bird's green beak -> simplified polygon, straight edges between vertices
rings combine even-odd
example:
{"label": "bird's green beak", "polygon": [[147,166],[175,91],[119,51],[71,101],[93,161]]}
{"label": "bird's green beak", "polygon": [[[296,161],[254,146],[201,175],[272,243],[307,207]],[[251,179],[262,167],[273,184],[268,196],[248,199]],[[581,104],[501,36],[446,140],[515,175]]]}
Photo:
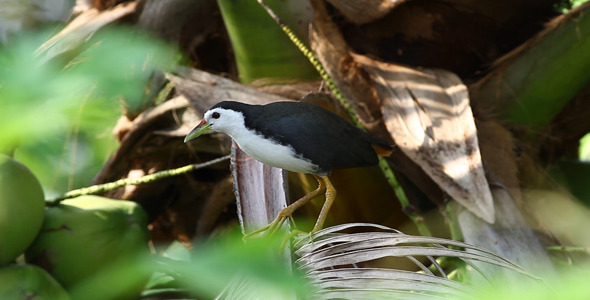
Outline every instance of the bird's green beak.
{"label": "bird's green beak", "polygon": [[207,123],[205,119],[204,119],[192,130],[187,135],[184,140],[185,143],[196,138],[201,135],[209,131],[211,124]]}

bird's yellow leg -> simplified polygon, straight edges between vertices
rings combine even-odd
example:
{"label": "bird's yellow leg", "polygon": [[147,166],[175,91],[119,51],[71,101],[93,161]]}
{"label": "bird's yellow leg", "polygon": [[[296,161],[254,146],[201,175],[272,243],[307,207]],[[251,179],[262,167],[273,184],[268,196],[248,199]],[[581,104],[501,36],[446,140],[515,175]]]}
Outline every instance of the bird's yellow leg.
{"label": "bird's yellow leg", "polygon": [[326,190],[325,193],[325,202],[321,210],[315,225],[310,233],[316,232],[322,228],[332,204],[333,204],[337,193],[336,190],[327,176],[315,176],[319,181],[323,181]]}
{"label": "bird's yellow leg", "polygon": [[259,233],[266,231],[265,235],[270,235],[279,229],[286,219],[291,217],[294,212],[314,198],[321,194],[326,190],[326,186],[322,177],[315,175],[314,176],[318,182],[318,186],[315,190],[294,202],[285,208],[281,210],[275,219],[268,225],[264,227],[254,231],[246,235],[245,238],[251,237]]}
{"label": "bird's yellow leg", "polygon": [[282,224],[287,218],[291,217],[294,212],[314,198],[318,196],[326,190],[326,186],[319,176],[314,175],[314,176],[318,182],[318,186],[315,190],[294,202],[279,212],[279,213],[275,220],[269,224],[269,228],[268,229],[267,234],[273,234]]}

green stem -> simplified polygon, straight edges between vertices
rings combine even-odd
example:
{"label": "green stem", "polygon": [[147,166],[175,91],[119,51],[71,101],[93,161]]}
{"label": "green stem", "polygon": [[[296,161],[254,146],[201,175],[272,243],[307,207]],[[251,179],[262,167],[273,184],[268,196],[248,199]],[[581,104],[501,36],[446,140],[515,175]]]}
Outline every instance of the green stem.
{"label": "green stem", "polygon": [[449,227],[451,239],[456,240],[464,240],[463,234],[461,228],[459,224],[458,219],[459,204],[455,201],[448,201],[445,206],[445,210],[440,211],[444,214],[444,219],[447,223],[448,229]]}
{"label": "green stem", "polygon": [[46,206],[55,206],[64,200],[84,195],[88,195],[106,192],[128,185],[138,185],[153,182],[165,178],[187,173],[199,169],[204,168],[209,166],[229,159],[231,155],[227,155],[201,164],[193,164],[170,170],[165,170],[137,178],[126,178],[111,182],[82,188],[70,191],[53,199],[46,200]]}
{"label": "green stem", "polygon": [[559,252],[570,253],[577,253],[575,252],[590,254],[590,248],[586,247],[574,246],[562,246],[558,245],[556,246],[548,246],[545,248],[549,251]]}
{"label": "green stem", "polygon": [[[392,169],[391,168],[384,157],[379,157],[379,165],[382,171],[388,182],[393,189],[395,194],[403,208],[413,207],[413,204],[409,200],[403,189],[399,184]],[[425,222],[423,216],[417,213],[415,209],[411,210],[403,209],[406,214],[413,222],[415,224],[421,235],[428,236],[432,236],[432,234]]]}
{"label": "green stem", "polygon": [[353,122],[356,126],[362,129],[365,129],[356,112],[350,105],[348,101],[337,87],[335,83],[314,54],[296,35],[288,26],[284,24],[278,16],[273,12],[271,8],[266,5],[263,0],[257,0],[258,2],[276,22],[293,43],[299,50],[309,61],[316,70],[322,79],[326,84],[332,93],[340,102],[347,111]]}
{"label": "green stem", "polygon": [[[288,26],[284,24],[276,14],[265,4],[263,0],[257,0],[258,2],[276,22],[293,43],[310,62],[317,71],[332,93],[346,110],[355,125],[361,129],[366,130],[356,112],[352,107],[349,102],[340,91],[332,78],[323,67],[315,55],[295,34]],[[412,205],[397,180],[393,171],[387,162],[384,157],[379,157],[379,165],[388,182],[393,189],[398,199],[403,207],[408,207]],[[426,225],[422,216],[416,213],[407,213],[408,216],[414,223],[422,235],[429,236],[433,236]]]}

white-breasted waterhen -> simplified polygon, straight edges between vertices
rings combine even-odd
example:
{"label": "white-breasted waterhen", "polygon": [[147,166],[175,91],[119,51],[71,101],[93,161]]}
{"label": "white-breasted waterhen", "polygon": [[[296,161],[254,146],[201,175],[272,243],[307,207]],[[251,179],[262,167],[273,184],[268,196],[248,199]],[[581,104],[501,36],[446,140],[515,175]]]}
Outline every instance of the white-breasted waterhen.
{"label": "white-breasted waterhen", "polygon": [[187,142],[210,130],[224,133],[230,136],[244,152],[263,163],[290,171],[313,174],[320,184],[317,189],[283,209],[272,223],[263,229],[271,233],[279,227],[298,208],[325,191],[325,202],[312,232],[321,229],[337,192],[328,178],[331,170],[371,166],[378,164],[378,155],[389,155],[392,149],[391,145],[371,135],[351,124],[337,115],[317,105],[304,102],[284,101],[261,105],[253,105],[232,101],[222,101],[204,113],[204,118],[186,137],[184,141]]}

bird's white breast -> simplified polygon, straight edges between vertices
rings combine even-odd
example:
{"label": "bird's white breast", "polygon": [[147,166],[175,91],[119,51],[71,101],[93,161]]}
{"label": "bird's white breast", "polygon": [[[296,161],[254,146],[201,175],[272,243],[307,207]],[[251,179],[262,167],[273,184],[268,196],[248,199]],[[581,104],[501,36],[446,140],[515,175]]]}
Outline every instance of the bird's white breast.
{"label": "bird's white breast", "polygon": [[308,160],[297,155],[292,147],[282,145],[270,139],[266,139],[252,130],[244,129],[247,132],[242,132],[238,137],[232,136],[234,140],[243,151],[257,160],[269,165],[295,172],[308,173],[313,173],[318,167]]}

